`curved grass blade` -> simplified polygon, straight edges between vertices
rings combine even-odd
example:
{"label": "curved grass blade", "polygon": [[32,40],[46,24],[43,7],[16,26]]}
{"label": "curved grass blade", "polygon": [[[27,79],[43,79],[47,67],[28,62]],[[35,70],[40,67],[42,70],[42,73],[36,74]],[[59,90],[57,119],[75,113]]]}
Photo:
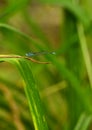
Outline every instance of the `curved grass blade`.
{"label": "curved grass blade", "polygon": [[40,97],[36,87],[35,81],[32,74],[30,66],[25,60],[21,60],[21,58],[18,63],[20,64],[18,65],[17,63],[20,73],[21,71],[21,74],[26,84],[26,87],[24,88],[28,99],[30,110],[32,114],[34,124],[35,128],[35,130],[48,130],[47,125],[45,119],[43,110],[41,106],[42,106],[40,99]]}
{"label": "curved grass blade", "polygon": [[[3,61],[7,61],[13,64],[15,64],[15,67],[16,65],[18,69],[21,74],[22,77],[25,82],[25,86],[24,88],[28,101],[32,117],[35,129],[36,130],[48,130],[47,124],[45,119],[44,112],[42,106],[42,104],[40,98],[39,93],[37,89],[37,87],[35,81],[33,77],[33,75],[31,71],[31,68],[29,64],[25,59],[19,58],[19,61],[17,58],[17,60],[14,58],[10,59],[12,58],[3,58]],[[2,58],[0,58],[1,62],[2,60]]]}
{"label": "curved grass blade", "polygon": [[3,57],[5,59],[6,57],[6,61],[8,57],[8,59],[19,58],[23,58],[31,61],[39,64],[49,64],[49,62],[42,62],[34,59],[27,56],[14,55],[0,55],[1,60],[0,61],[0,62],[4,62]]}
{"label": "curved grass blade", "polygon": [[77,23],[77,27],[79,39],[80,41],[80,45],[82,52],[85,63],[88,75],[89,80],[90,82],[90,86],[92,90],[92,67],[91,60],[89,52],[87,45],[86,38],[85,39],[84,29],[81,23]]}
{"label": "curved grass blade", "polygon": [[[39,43],[43,43],[41,42],[40,42],[34,39],[25,33],[14,27],[7,24],[1,23],[0,24],[0,28],[3,29],[3,28],[15,33],[23,37],[29,41],[30,41],[31,44],[37,47],[39,44]],[[18,48],[21,50],[22,52],[22,48]],[[21,47],[22,47],[22,46],[21,45]],[[44,48],[44,47],[43,46],[43,48]]]}

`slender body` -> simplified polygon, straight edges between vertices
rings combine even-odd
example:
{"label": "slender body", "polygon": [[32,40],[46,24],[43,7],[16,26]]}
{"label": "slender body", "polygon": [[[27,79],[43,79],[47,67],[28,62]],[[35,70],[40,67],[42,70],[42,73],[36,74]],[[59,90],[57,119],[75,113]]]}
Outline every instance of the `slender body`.
{"label": "slender body", "polygon": [[27,58],[28,57],[31,57],[39,55],[50,54],[57,54],[54,52],[49,52],[43,51],[41,52],[32,52],[26,53]]}

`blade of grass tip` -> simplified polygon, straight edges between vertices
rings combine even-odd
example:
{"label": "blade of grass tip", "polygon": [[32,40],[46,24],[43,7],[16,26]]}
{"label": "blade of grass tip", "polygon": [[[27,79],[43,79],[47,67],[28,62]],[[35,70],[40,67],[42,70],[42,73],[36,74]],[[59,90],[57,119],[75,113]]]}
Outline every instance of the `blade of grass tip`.
{"label": "blade of grass tip", "polygon": [[32,115],[33,121],[35,128],[35,130],[48,130],[47,124],[45,120],[44,112],[42,106],[42,105],[38,91],[36,87],[35,81],[33,77],[33,75],[31,71],[30,65],[23,59],[21,61],[21,58],[18,62],[17,66],[26,84],[26,86],[24,87],[26,94],[29,104],[30,110]]}
{"label": "blade of grass tip", "polygon": [[79,36],[80,43],[81,49],[84,59],[87,71],[89,80],[90,82],[90,86],[92,90],[92,69],[90,57],[88,49],[86,40],[84,32],[84,29],[82,25],[83,24],[77,23],[78,36]]}

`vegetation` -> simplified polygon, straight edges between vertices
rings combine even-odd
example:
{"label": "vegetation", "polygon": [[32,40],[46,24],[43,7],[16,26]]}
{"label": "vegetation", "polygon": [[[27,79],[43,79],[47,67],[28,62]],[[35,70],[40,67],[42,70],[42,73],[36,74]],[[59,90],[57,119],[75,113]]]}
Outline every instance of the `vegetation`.
{"label": "vegetation", "polygon": [[[0,129],[3,130],[41,130],[92,130],[92,105],[91,101],[92,97],[92,73],[91,56],[92,46],[91,42],[92,30],[92,8],[91,10],[92,2],[89,0],[83,0],[79,1],[75,0],[41,0],[37,1],[23,0],[1,0],[0,3]],[[43,52],[41,51],[52,52],[56,52],[56,55],[49,54],[30,57],[26,56],[26,53],[33,52]]]}

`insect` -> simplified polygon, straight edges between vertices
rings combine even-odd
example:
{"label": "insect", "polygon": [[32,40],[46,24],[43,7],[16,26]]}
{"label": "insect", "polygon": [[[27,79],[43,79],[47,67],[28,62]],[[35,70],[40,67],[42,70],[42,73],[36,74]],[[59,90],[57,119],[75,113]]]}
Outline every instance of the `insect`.
{"label": "insect", "polygon": [[28,57],[31,57],[41,55],[47,54],[51,54],[55,55],[57,53],[53,51],[53,52],[42,51],[40,52],[31,52],[24,54]]}
{"label": "insect", "polygon": [[54,54],[55,56],[56,52],[52,51],[54,52],[41,51],[42,52],[30,52],[25,54],[25,58],[32,61],[33,62],[39,63],[42,64],[49,64],[49,62],[44,62],[38,61],[30,57],[38,56],[39,55],[50,54]]}

